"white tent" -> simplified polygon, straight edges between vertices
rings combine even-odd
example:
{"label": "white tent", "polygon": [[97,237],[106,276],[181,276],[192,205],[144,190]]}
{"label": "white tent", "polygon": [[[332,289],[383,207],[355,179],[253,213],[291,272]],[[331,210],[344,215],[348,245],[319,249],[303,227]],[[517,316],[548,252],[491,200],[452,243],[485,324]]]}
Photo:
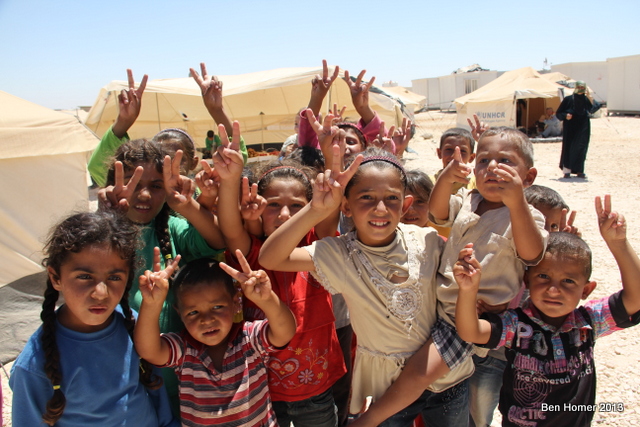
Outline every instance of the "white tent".
{"label": "white tent", "polygon": [[[322,68],[285,68],[239,75],[217,76],[223,82],[224,108],[231,119],[240,121],[243,136],[247,144],[282,142],[294,132],[294,118],[296,113],[308,104],[312,78],[317,74],[322,74]],[[215,123],[204,106],[198,85],[191,78],[149,80],[142,101],[142,109],[138,119],[128,133],[132,138],[151,137],[164,128],[177,127],[187,130],[194,138],[197,145],[203,146],[207,130],[214,129]],[[118,113],[117,96],[121,90],[128,87],[126,81],[113,81],[101,89],[85,123],[91,129],[100,136],[114,123]],[[385,88],[374,86],[370,95],[370,103],[389,127],[402,121],[401,108],[413,109],[418,103],[414,100],[397,94],[385,95]],[[338,77],[326,98],[324,112],[335,104],[347,106],[346,117],[354,120],[359,119],[352,105],[348,87],[342,79]],[[399,99],[404,106],[392,98]],[[333,67],[328,71],[333,72]]]}
{"label": "white tent", "polygon": [[523,126],[530,127],[544,112],[545,107],[551,107],[555,110],[560,102],[558,90],[561,86],[544,78],[536,71],[530,67],[506,72],[496,79],[475,91],[456,99],[457,125],[468,129],[467,118],[472,118],[473,114],[477,114],[481,121],[486,123],[490,126],[507,126],[516,127],[517,119],[517,100],[526,100],[526,109],[523,119]]}
{"label": "white tent", "polygon": [[0,287],[19,278],[41,270],[42,246],[49,228],[64,215],[73,211],[88,208],[88,198],[86,164],[88,156],[98,143],[98,138],[74,117],[64,113],[54,111],[0,91],[0,181],[3,187],[0,196]]}

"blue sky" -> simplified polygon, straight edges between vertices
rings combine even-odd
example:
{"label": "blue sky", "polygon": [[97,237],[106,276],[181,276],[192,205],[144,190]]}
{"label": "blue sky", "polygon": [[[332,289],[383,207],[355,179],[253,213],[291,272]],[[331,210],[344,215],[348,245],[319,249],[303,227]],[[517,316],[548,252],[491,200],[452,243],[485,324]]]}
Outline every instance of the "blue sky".
{"label": "blue sky", "polygon": [[411,86],[411,80],[448,74],[457,68],[476,63],[488,69],[507,70],[528,66],[540,69],[546,57],[551,64],[605,60],[610,57],[639,54],[640,36],[637,20],[640,15],[640,2],[636,0],[542,2],[496,1],[341,1],[255,1],[245,0],[223,1],[186,0],[181,1],[91,0],[0,0],[0,90],[51,108],[68,108],[93,104],[100,88],[112,80],[126,80],[126,68],[132,68],[137,79],[146,72],[150,79],[184,77],[203,60],[212,74],[237,74],[284,67],[319,66],[323,58],[354,73],[364,68],[380,82],[393,80],[405,86]]}

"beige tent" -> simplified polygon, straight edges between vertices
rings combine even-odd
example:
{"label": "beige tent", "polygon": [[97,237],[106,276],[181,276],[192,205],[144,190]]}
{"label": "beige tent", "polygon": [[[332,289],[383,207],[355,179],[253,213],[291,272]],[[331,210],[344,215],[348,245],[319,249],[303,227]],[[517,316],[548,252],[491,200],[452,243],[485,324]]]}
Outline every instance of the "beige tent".
{"label": "beige tent", "polygon": [[546,107],[551,107],[555,110],[560,102],[558,89],[563,87],[547,79],[530,67],[527,67],[506,72],[496,79],[475,91],[455,100],[458,126],[468,128],[467,118],[472,118],[473,114],[477,114],[480,120],[492,126],[508,126],[515,127],[517,122],[517,100],[525,100],[526,107],[523,112],[522,126],[529,127],[543,114]]}
{"label": "beige tent", "polygon": [[64,215],[75,210],[88,208],[88,198],[86,166],[88,155],[97,145],[98,138],[74,117],[64,113],[54,111],[0,91],[0,181],[3,187],[0,195],[0,287],[21,277],[40,271],[41,252],[44,239],[50,227]]}
{"label": "beige tent", "polygon": [[[239,121],[245,141],[249,144],[282,142],[295,131],[293,127],[295,114],[308,104],[312,77],[323,72],[321,68],[286,68],[239,75],[217,76],[224,83],[224,107],[231,119]],[[192,78],[149,80],[142,101],[142,109],[139,117],[129,133],[132,138],[150,137],[166,127],[178,127],[187,130],[195,139],[197,145],[203,146],[207,130],[214,129],[215,124],[203,104],[199,88]],[[127,81],[113,81],[101,89],[85,123],[91,129],[100,137],[117,118],[117,96],[121,90],[127,88]],[[404,98],[400,94],[384,95],[386,89],[375,86],[370,95],[370,104],[388,125],[395,124],[402,120],[401,104],[391,98],[398,98],[411,112],[417,104],[414,99]],[[357,119],[357,115],[352,105],[348,87],[343,80],[337,79],[325,100],[325,111],[336,103],[340,106],[347,105],[346,117]]]}

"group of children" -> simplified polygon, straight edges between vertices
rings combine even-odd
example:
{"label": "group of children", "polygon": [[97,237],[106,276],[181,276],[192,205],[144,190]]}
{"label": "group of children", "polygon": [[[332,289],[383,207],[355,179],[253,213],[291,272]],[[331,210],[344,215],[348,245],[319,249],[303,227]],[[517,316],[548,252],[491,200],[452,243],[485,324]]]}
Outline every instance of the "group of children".
{"label": "group of children", "polygon": [[[498,402],[505,426],[589,425],[593,410],[570,413],[553,410],[560,403],[587,405],[595,403],[594,339],[640,321],[640,261],[628,242],[624,217],[612,211],[610,198],[597,199],[596,208],[601,233],[619,265],[624,289],[613,296],[576,308],[596,287],[590,279],[591,255],[561,197],[551,189],[534,185],[533,146],[525,135],[511,128],[450,129],[443,134],[437,152],[444,165],[432,180],[422,171],[406,171],[400,158],[410,138],[410,122],[387,130],[368,103],[369,82],[345,74],[360,121],[344,123],[336,108],[319,119],[323,99],[338,75],[337,67],[331,76],[325,61],[322,74],[313,79],[309,108],[299,113],[298,147],[285,160],[248,169],[240,126],[228,118],[222,105],[222,84],[201,65],[201,75],[191,70],[218,129],[220,144],[193,180],[190,176],[198,164],[192,138],[179,128],[162,131],[152,139],[128,141],[125,133],[138,116],[146,75],[137,89],[129,71],[129,88],[119,96],[120,114],[93,156],[88,168],[101,189],[99,212],[72,215],[54,228],[45,248],[48,279],[40,327],[15,362],[10,382],[14,395],[14,426],[149,425],[345,426],[409,426],[419,414],[428,426],[488,426]],[[349,310],[336,310],[341,302],[339,294]],[[55,308],[61,293],[65,303]]]}

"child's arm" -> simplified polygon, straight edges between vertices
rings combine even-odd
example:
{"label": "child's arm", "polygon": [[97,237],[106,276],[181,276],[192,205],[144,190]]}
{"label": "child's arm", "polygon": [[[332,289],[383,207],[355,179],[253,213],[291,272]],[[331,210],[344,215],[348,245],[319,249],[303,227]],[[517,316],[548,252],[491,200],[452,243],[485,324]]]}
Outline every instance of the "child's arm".
{"label": "child's arm", "polygon": [[441,220],[447,220],[449,216],[449,202],[451,195],[451,189],[455,182],[468,184],[468,177],[471,172],[471,168],[467,165],[463,163],[460,152],[459,147],[456,147],[452,161],[446,166],[438,178],[435,184],[429,200],[429,212],[434,219]]}
{"label": "child's arm", "polygon": [[485,320],[478,319],[477,308],[477,296],[481,275],[481,267],[479,262],[474,256],[472,243],[468,244],[460,251],[458,260],[454,266],[453,271],[454,277],[459,287],[458,298],[456,304],[455,318],[456,328],[459,335],[464,341],[480,344],[486,344],[489,340],[491,332],[490,324]]}
{"label": "child's arm", "polygon": [[112,157],[120,146],[128,140],[127,131],[132,126],[139,115],[141,108],[141,100],[149,77],[145,74],[137,90],[135,88],[135,83],[131,69],[127,69],[128,83],[129,89],[122,90],[118,97],[118,115],[114,124],[103,136],[100,142],[94,151],[88,163],[87,168],[96,184],[102,187],[106,185],[107,169],[108,160]]}
{"label": "child's arm", "polygon": [[216,249],[221,249],[225,247],[223,236],[217,223],[217,219],[210,210],[198,203],[192,196],[195,190],[195,184],[190,178],[180,175],[180,166],[183,153],[179,149],[172,160],[169,155],[165,156],[163,168],[163,174],[166,197],[167,204],[175,211],[182,215],[200,234],[211,248]]}
{"label": "child's arm", "polygon": [[233,122],[233,140],[229,140],[224,126],[218,125],[222,144],[213,156],[214,166],[218,173],[221,183],[218,196],[218,217],[227,250],[233,255],[239,249],[245,257],[249,253],[251,246],[251,237],[244,227],[239,207],[240,195],[240,185],[242,177],[243,165],[242,158],[239,151],[240,128],[238,122]]}
{"label": "child's arm", "polygon": [[[203,101],[211,116],[218,125],[224,125],[227,135],[232,131],[233,127],[232,122],[224,110],[222,90],[223,82],[218,80],[216,76],[212,76],[208,75],[205,63],[200,63],[202,75],[201,77],[194,68],[190,68],[190,74],[199,86],[201,90]],[[243,138],[239,142],[239,150],[243,157],[244,164],[248,158],[248,154]]]}
{"label": "child's arm", "polygon": [[142,300],[137,321],[134,330],[134,342],[136,350],[140,357],[155,365],[164,365],[169,361],[170,355],[169,344],[161,338],[159,322],[160,314],[169,289],[169,279],[177,269],[180,258],[179,254],[164,270],[160,270],[160,250],[156,247],[154,251],[154,272],[147,270],[144,275],[139,277],[139,284]]}
{"label": "child's arm", "polygon": [[282,347],[288,344],[295,334],[296,328],[296,321],[291,311],[278,297],[273,291],[271,285],[269,278],[264,270],[253,271],[240,250],[237,250],[235,255],[243,271],[242,273],[224,263],[220,263],[221,268],[240,283],[244,295],[264,312],[269,323],[268,339],[271,344],[276,347]]}
{"label": "child's arm", "polygon": [[[344,188],[354,174],[362,160],[362,156],[360,154],[344,172],[335,172],[329,169],[322,173],[318,174],[314,182],[313,197],[312,201],[301,209],[298,213],[288,220],[281,226],[266,240],[261,249],[259,260],[260,264],[267,269],[281,271],[315,271],[315,267],[309,253],[304,248],[297,248],[297,245],[309,230],[332,214],[339,207],[342,200]],[[334,146],[334,162],[332,167],[339,171],[342,159],[339,153],[339,147]]]}
{"label": "child's arm", "polygon": [[611,199],[610,195],[605,195],[604,200],[604,206],[600,197],[596,197],[595,203],[599,226],[601,234],[615,259],[620,271],[622,284],[623,288],[622,299],[628,315],[630,316],[636,313],[640,310],[640,260],[636,252],[629,243],[626,233],[626,221],[622,214],[611,211]]}
{"label": "child's arm", "polygon": [[[493,171],[501,179],[502,197],[502,202],[509,208],[512,232],[513,237],[516,250],[519,257],[526,262],[535,261],[540,259],[545,249],[545,240],[541,231],[534,219],[528,204],[524,195],[524,187],[523,182],[514,168],[501,162]],[[535,169],[531,168],[534,174],[532,178],[535,178]]]}
{"label": "child's arm", "polygon": [[324,100],[333,83],[339,75],[339,66],[335,67],[333,75],[329,78],[329,73],[327,61],[323,59],[323,71],[322,78],[320,75],[316,75],[312,82],[312,87],[311,94],[308,106],[316,117],[320,114],[321,107]]}

